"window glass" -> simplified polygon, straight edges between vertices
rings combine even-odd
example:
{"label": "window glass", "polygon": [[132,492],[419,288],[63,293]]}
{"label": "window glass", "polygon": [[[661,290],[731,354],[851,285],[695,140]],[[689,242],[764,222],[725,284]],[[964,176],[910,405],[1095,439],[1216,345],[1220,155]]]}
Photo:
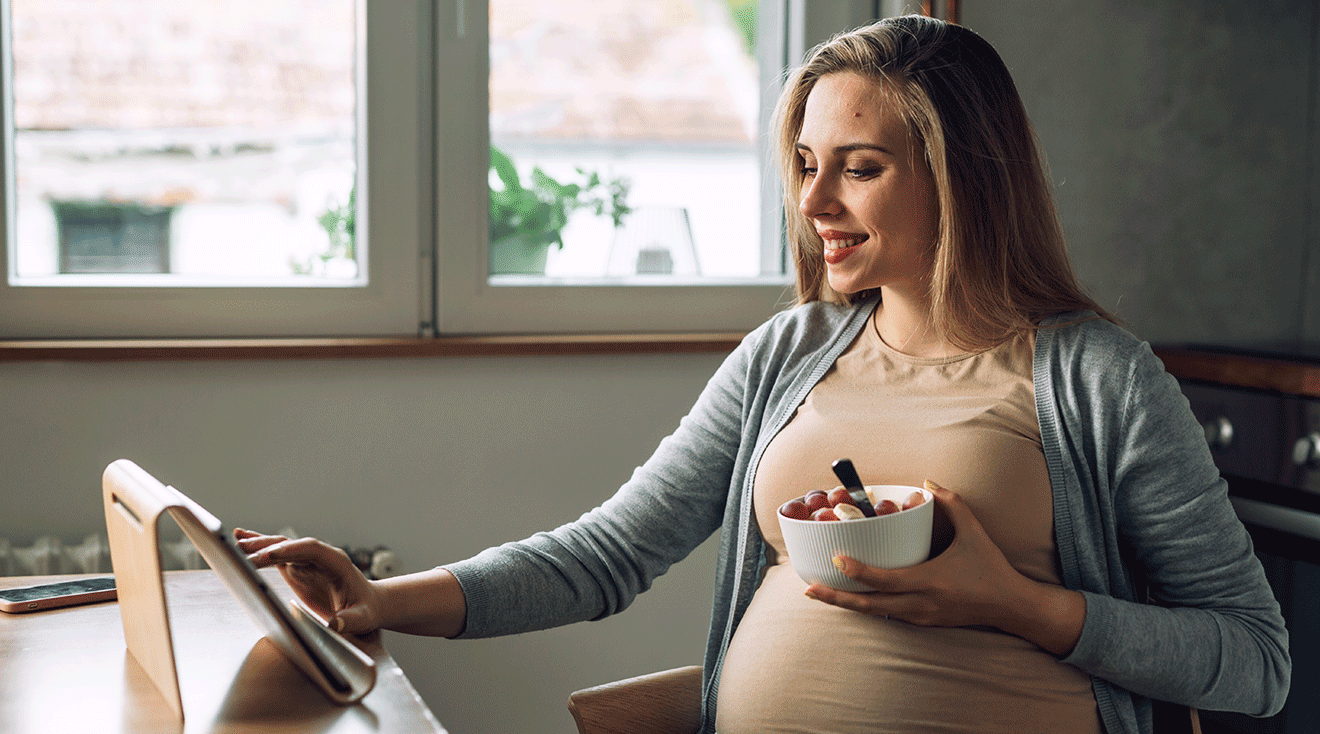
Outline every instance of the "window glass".
{"label": "window glass", "polygon": [[204,284],[233,285],[362,284],[366,262],[355,233],[357,2],[353,0],[129,0],[10,0],[12,68],[11,234],[9,241],[9,282],[14,285],[79,285]]}
{"label": "window glass", "polygon": [[758,153],[762,87],[756,55],[757,0],[556,0],[490,0],[490,283],[696,283],[756,278],[781,272],[764,272],[765,248],[778,248],[777,237],[762,238],[762,170]]}

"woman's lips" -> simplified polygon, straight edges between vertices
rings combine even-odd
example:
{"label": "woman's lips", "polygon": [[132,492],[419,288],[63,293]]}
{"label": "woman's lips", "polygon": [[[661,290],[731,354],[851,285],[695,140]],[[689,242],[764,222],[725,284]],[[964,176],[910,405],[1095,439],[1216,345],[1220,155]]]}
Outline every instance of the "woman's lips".
{"label": "woman's lips", "polygon": [[824,258],[827,263],[831,265],[836,265],[842,262],[859,249],[861,243],[851,246],[834,249],[828,248],[824,249]]}
{"label": "woman's lips", "polygon": [[855,235],[842,232],[826,231],[820,233],[824,248],[823,252],[825,261],[832,266],[841,263],[858,250],[861,245],[868,239],[868,235]]}

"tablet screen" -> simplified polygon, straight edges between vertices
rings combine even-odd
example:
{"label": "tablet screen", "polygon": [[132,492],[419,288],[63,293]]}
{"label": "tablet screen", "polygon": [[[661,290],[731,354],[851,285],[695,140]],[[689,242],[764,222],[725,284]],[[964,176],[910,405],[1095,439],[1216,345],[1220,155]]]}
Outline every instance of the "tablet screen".
{"label": "tablet screen", "polygon": [[[195,505],[190,512],[175,512],[173,507],[170,512],[211,568],[216,572],[253,621],[290,658],[304,657],[314,665],[336,691],[346,693],[353,689],[340,672],[324,660],[326,650],[311,641],[321,636],[309,628],[312,623],[304,617],[294,617],[287,612],[283,604],[216,518],[199,515],[207,511]],[[202,523],[216,527],[213,531]]]}

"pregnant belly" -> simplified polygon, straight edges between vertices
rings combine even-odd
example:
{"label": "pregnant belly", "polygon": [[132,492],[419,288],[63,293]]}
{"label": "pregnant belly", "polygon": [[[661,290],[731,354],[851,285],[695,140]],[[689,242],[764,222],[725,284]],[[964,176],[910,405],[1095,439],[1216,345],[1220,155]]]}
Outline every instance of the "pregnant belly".
{"label": "pregnant belly", "polygon": [[966,732],[979,734],[1049,732],[1075,734],[1101,731],[1089,676],[1023,640],[994,630],[962,628],[929,628],[859,614],[805,598],[806,586],[786,562],[769,568],[744,617],[727,652],[720,679],[716,727],[720,734],[791,732]]}

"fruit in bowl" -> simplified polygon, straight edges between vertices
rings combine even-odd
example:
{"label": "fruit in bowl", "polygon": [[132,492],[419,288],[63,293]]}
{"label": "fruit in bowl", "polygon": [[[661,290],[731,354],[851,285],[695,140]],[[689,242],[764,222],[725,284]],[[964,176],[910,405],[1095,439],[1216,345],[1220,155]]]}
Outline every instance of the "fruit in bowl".
{"label": "fruit in bowl", "polygon": [[[868,518],[851,500],[830,492],[815,490],[780,506],[779,521],[790,562],[800,577],[809,584],[820,583],[844,591],[871,591],[869,587],[846,577],[832,563],[836,555],[846,555],[868,565],[883,568],[898,568],[917,564],[927,559],[930,553],[934,508],[933,496],[927,489],[902,485],[869,485],[864,487],[877,515]],[[839,500],[830,505],[832,498]]]}
{"label": "fruit in bowl", "polygon": [[[833,521],[849,519],[862,519],[868,516],[859,508],[846,488],[839,486],[827,492],[820,490],[813,490],[803,497],[790,500],[779,507],[779,513],[786,517],[801,520]],[[926,502],[927,498],[925,490],[915,488],[900,503],[892,499],[880,499],[875,496],[871,488],[866,488],[868,498],[874,510],[874,516],[882,516],[912,509]]]}

